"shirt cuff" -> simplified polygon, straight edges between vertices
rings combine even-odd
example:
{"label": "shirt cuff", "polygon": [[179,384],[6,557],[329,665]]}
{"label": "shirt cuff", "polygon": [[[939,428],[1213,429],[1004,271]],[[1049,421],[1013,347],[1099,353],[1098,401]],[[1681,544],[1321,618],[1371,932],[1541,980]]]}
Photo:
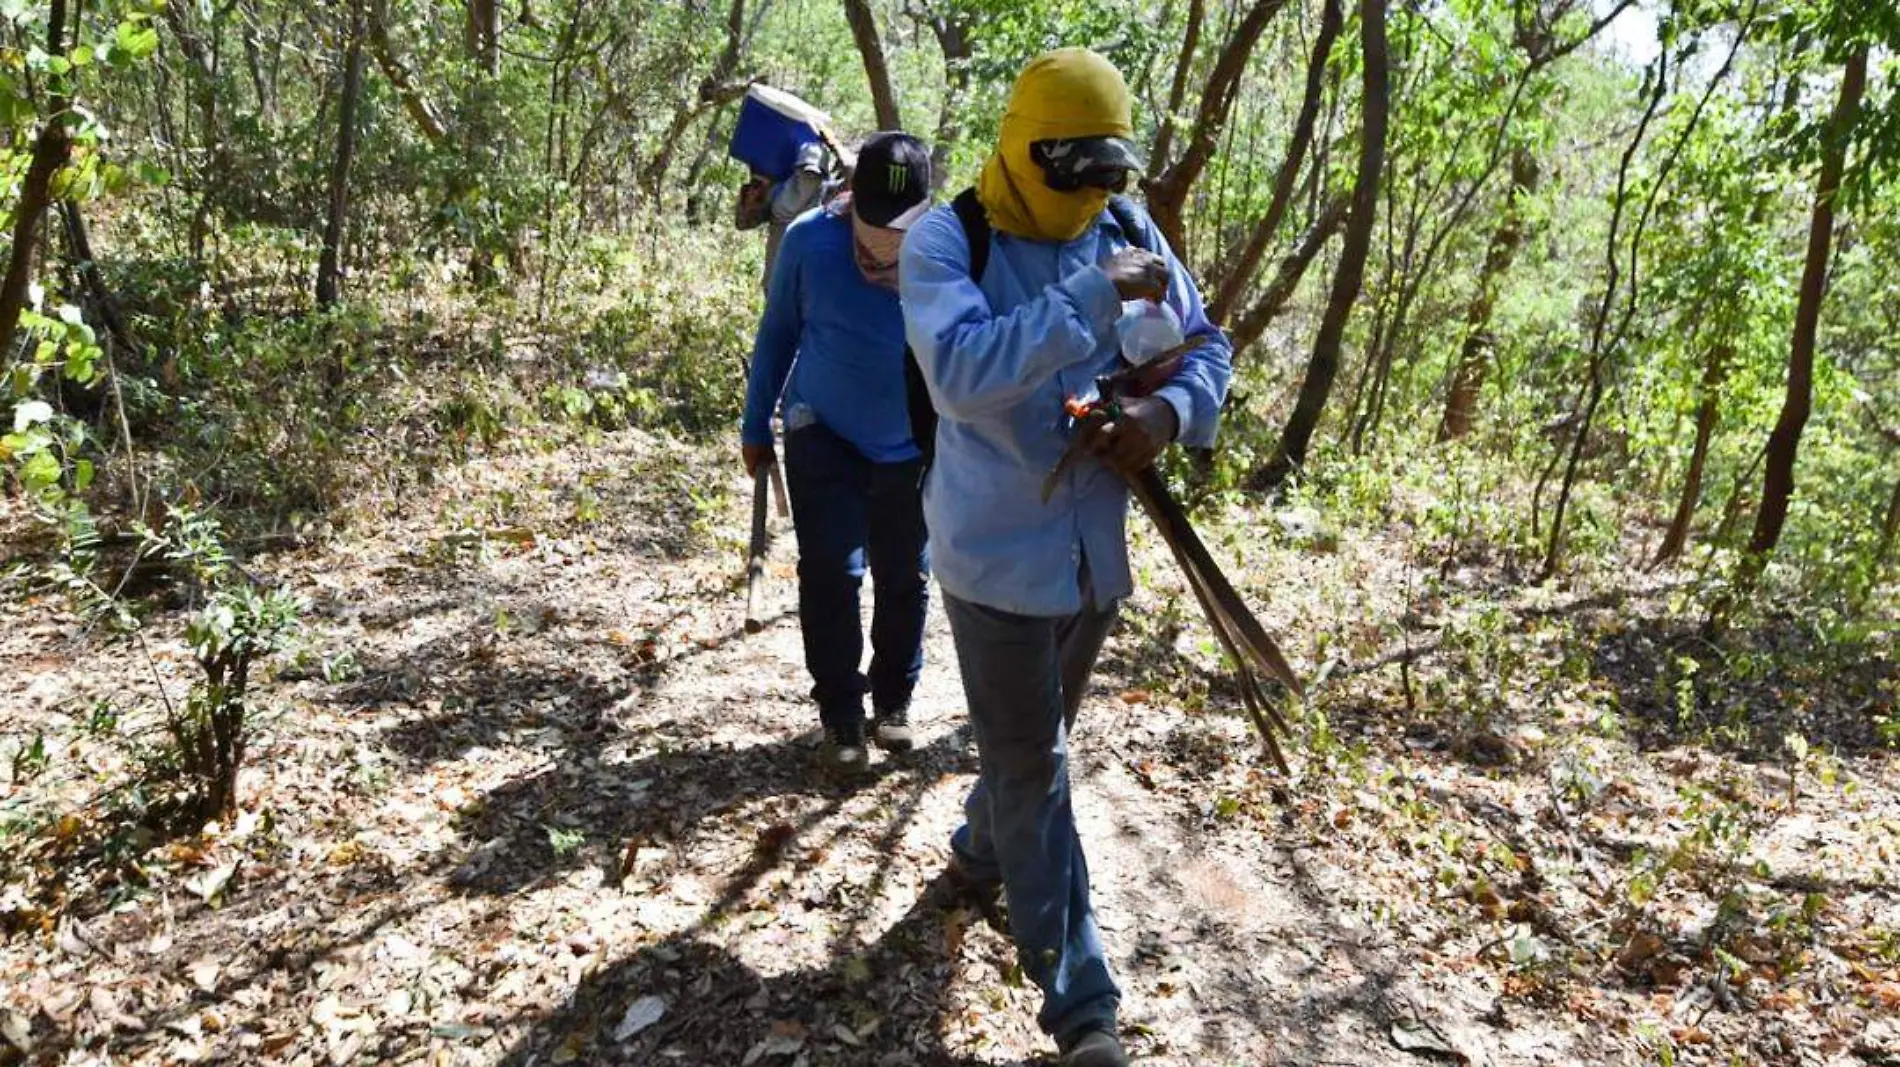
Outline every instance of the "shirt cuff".
{"label": "shirt cuff", "polygon": [[749,417],[742,422],[741,444],[747,446],[768,446],[774,443],[769,417],[756,420]]}
{"label": "shirt cuff", "polygon": [[1183,442],[1200,448],[1203,444],[1196,440],[1193,433],[1194,399],[1193,393],[1182,385],[1168,385],[1155,392],[1154,396],[1167,402],[1175,411],[1177,418],[1176,442]]}
{"label": "shirt cuff", "polygon": [[1068,295],[1098,340],[1106,338],[1112,331],[1121,311],[1121,299],[1115,287],[1100,266],[1090,265],[1071,274],[1059,284]]}

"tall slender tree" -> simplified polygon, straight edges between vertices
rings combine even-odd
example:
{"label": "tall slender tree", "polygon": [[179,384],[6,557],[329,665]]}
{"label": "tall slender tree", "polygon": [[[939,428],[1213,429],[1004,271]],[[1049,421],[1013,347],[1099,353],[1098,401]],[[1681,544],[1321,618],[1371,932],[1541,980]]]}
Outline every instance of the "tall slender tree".
{"label": "tall slender tree", "polygon": [[337,303],[341,292],[341,260],[349,210],[351,169],[356,151],[358,110],[361,95],[366,27],[364,0],[347,0],[348,35],[341,71],[336,144],[329,184],[328,206],[315,289],[318,306],[327,308]]}
{"label": "tall slender tree", "polygon": [[1267,488],[1276,487],[1305,463],[1309,443],[1323,413],[1338,372],[1344,332],[1360,292],[1373,233],[1385,154],[1389,107],[1389,79],[1385,0],[1360,0],[1360,24],[1362,59],[1362,110],[1361,143],[1351,209],[1327,303],[1297,400],[1273,455],[1256,481]]}
{"label": "tall slender tree", "polygon": [[1752,581],[1780,541],[1795,486],[1796,460],[1803,432],[1811,412],[1816,338],[1827,286],[1836,210],[1850,139],[1867,85],[1870,45],[1858,44],[1846,61],[1835,107],[1830,118],[1812,210],[1789,357],[1783,405],[1767,444],[1762,495],[1749,545],[1749,561],[1743,575]]}
{"label": "tall slender tree", "polygon": [[902,129],[902,120],[879,28],[869,0],[843,0],[845,14],[864,67],[878,125],[883,130]]}
{"label": "tall slender tree", "polygon": [[[11,250],[4,281],[0,281],[0,345],[9,347],[28,300],[33,264],[43,220],[53,199],[51,192],[54,177],[73,155],[70,127],[72,101],[66,73],[50,75],[40,125],[13,210]],[[65,55],[69,12],[66,0],[50,0],[44,48],[49,56]]]}

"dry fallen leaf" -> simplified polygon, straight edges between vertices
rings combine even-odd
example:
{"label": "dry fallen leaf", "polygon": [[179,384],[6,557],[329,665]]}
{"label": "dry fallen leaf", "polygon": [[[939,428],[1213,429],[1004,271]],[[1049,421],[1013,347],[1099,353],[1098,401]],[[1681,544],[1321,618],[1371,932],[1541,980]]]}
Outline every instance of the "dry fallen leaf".
{"label": "dry fallen leaf", "polygon": [[1671,1035],[1674,1042],[1679,1046],[1691,1046],[1706,1045],[1712,1043],[1713,1039],[1709,1032],[1701,1027],[1693,1025],[1674,1029]]}
{"label": "dry fallen leaf", "polygon": [[8,1010],[0,1013],[0,1035],[22,1055],[30,1056],[34,1048],[31,1031],[31,1023],[27,1018],[12,1011]]}
{"label": "dry fallen leaf", "polygon": [[613,1032],[614,1041],[625,1042],[655,1024],[664,1016],[667,1006],[664,998],[655,994],[636,999],[627,1009]]}
{"label": "dry fallen leaf", "polygon": [[1661,937],[1651,931],[1638,931],[1616,954],[1616,964],[1628,970],[1635,970],[1664,951],[1666,945]]}
{"label": "dry fallen leaf", "polygon": [[185,881],[184,886],[197,895],[214,909],[220,905],[241,864],[241,859],[220,866]]}

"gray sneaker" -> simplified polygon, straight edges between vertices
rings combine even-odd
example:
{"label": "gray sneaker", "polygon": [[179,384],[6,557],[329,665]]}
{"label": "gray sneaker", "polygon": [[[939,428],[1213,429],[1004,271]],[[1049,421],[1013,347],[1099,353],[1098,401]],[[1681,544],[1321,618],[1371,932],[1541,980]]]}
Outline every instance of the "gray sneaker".
{"label": "gray sneaker", "polygon": [[1064,1049],[1060,1062],[1061,1067],[1130,1067],[1131,1063],[1115,1034],[1107,1030],[1096,1029],[1086,1032]]}
{"label": "gray sneaker", "polygon": [[866,749],[862,723],[854,721],[848,724],[827,727],[822,753],[826,766],[835,772],[856,773],[868,768],[868,753]]}
{"label": "gray sneaker", "polygon": [[908,721],[908,709],[903,707],[888,709],[878,709],[875,714],[872,736],[880,747],[894,753],[910,752],[914,747],[914,737]]}

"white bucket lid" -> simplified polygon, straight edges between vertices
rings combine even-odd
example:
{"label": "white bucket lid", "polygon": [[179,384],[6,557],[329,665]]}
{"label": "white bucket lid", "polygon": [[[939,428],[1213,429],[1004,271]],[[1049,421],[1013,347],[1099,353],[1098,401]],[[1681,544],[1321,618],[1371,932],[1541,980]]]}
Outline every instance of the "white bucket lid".
{"label": "white bucket lid", "polygon": [[829,127],[831,118],[824,112],[812,106],[793,94],[762,83],[755,83],[748,88],[747,96],[786,117],[818,127]]}

